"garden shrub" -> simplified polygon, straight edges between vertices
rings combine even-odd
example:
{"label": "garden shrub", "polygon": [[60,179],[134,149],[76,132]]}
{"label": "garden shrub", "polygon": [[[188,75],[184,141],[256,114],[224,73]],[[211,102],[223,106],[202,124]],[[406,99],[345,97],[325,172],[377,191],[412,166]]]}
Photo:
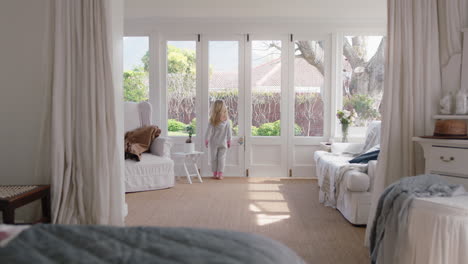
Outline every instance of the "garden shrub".
{"label": "garden shrub", "polygon": [[376,119],[380,117],[379,113],[374,107],[375,100],[371,96],[363,94],[355,94],[350,97],[346,97],[344,101],[344,108],[348,110],[354,109],[358,115],[358,119],[356,123],[359,126],[359,121],[363,122],[367,120],[372,120]]}
{"label": "garden shrub", "polygon": [[168,122],[168,131],[174,132],[179,131],[185,131],[186,124],[183,123],[174,119],[169,119]]}

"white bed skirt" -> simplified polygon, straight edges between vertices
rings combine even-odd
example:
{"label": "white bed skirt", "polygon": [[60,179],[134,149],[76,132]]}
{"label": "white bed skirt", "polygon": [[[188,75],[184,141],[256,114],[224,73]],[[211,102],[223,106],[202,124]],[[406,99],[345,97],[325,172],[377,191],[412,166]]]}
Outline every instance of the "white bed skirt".
{"label": "white bed skirt", "polygon": [[468,263],[468,195],[448,198],[436,197],[438,198],[419,198],[414,200],[410,210],[408,222],[408,247],[404,247],[404,252],[401,253],[402,259],[401,264],[464,264]]}

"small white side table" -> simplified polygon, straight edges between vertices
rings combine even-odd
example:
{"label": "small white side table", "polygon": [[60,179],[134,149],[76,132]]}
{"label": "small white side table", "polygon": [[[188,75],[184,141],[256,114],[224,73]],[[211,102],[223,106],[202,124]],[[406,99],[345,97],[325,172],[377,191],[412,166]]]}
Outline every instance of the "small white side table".
{"label": "small white side table", "polygon": [[[203,182],[198,168],[197,163],[200,158],[204,153],[204,152],[195,151],[193,152],[187,153],[183,152],[179,152],[173,153],[174,156],[183,160],[183,166],[186,173],[186,176],[189,183],[192,184],[191,176],[197,176],[200,182]],[[188,164],[186,163],[192,163],[188,165],[192,165],[196,172],[196,174],[190,174],[187,166]]]}

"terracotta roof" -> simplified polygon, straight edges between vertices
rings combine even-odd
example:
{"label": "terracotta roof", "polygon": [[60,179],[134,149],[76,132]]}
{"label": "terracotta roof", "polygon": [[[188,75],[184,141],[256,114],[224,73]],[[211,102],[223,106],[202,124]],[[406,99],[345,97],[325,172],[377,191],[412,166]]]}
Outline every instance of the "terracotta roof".
{"label": "terracotta roof", "polygon": [[[280,59],[275,59],[252,69],[252,81],[254,89],[272,91],[279,89],[281,82],[281,68]],[[309,64],[303,58],[295,58],[295,72],[294,81],[296,88],[306,91],[310,91],[312,89],[317,92],[319,92],[320,88],[323,84],[323,76],[317,69]],[[209,87],[213,90],[223,90],[238,89],[238,76],[237,72],[213,72],[210,79]]]}

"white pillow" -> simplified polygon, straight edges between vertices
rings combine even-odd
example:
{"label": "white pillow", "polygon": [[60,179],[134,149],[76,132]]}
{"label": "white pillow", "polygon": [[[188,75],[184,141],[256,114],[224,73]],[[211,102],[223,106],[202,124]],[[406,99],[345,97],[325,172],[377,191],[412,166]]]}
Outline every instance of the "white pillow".
{"label": "white pillow", "polygon": [[369,122],[368,128],[366,132],[366,136],[363,148],[361,153],[365,153],[366,152],[371,148],[375,146],[380,143],[381,125],[381,121],[374,121],[370,123]]}
{"label": "white pillow", "polygon": [[356,155],[362,152],[362,144],[360,143],[333,143],[331,146],[331,152],[335,154],[345,154]]}

